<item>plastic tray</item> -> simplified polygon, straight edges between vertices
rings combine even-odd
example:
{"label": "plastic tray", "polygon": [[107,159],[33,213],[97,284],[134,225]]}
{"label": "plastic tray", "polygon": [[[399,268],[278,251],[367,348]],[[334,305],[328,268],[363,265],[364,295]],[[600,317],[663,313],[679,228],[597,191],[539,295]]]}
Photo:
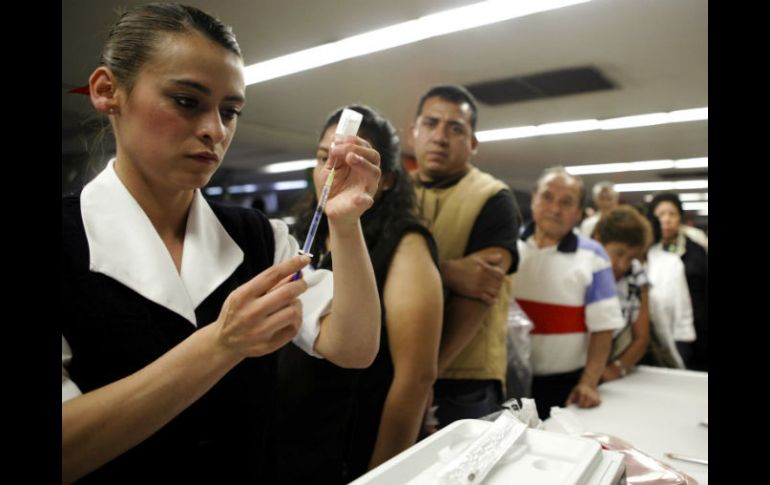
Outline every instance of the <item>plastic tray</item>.
{"label": "plastic tray", "polygon": [[[527,428],[524,434],[501,459],[482,483],[492,485],[514,483],[518,485],[534,484],[541,485],[561,484],[574,485],[611,485],[622,482],[625,470],[620,453],[603,452],[598,442],[583,438]],[[479,420],[461,420],[455,422],[403,452],[357,479],[350,485],[380,485],[403,484],[412,485],[437,484],[436,474],[443,466],[460,453],[492,423]]]}

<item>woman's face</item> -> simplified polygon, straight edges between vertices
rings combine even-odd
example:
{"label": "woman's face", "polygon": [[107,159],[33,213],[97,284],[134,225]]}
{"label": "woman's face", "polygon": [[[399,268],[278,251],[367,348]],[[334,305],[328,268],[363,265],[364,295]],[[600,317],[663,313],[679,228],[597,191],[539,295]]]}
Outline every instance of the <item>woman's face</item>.
{"label": "woman's face", "polygon": [[659,220],[661,227],[662,238],[667,241],[674,239],[678,232],[681,221],[681,217],[676,207],[673,203],[666,201],[661,202],[655,207],[654,212],[655,217]]}
{"label": "woman's face", "polygon": [[237,118],[245,103],[245,87],[242,61],[234,53],[196,33],[162,35],[155,48],[153,57],[141,67],[130,94],[123,91],[114,120],[117,145],[117,163],[125,163],[127,171],[150,185],[172,190],[188,190],[204,186],[219,166],[232,140],[237,124]]}

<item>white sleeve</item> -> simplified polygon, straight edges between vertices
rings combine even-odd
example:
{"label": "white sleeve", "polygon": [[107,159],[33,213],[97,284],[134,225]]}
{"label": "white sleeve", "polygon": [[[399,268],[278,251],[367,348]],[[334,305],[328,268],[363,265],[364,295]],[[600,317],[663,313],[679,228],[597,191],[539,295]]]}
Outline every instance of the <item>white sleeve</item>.
{"label": "white sleeve", "polygon": [[[299,333],[293,340],[294,344],[310,355],[319,358],[323,357],[314,351],[314,344],[320,332],[320,319],[330,312],[333,292],[333,279],[332,272],[327,270],[313,270],[307,267],[303,271],[303,277],[308,285],[308,289],[299,298],[302,304],[303,312],[303,321]],[[299,243],[288,233],[288,226],[281,220],[271,219],[270,222],[273,230],[275,241],[274,265],[299,254]]]}
{"label": "white sleeve", "polygon": [[599,246],[603,254],[588,253],[592,259],[591,264],[591,280],[586,289],[585,298],[585,317],[587,330],[592,333],[601,331],[621,329],[626,325],[623,316],[610,260],[603,248]]}
{"label": "white sleeve", "polygon": [[62,403],[66,401],[82,394],[82,393],[78,387],[69,377],[69,375],[66,369],[70,362],[72,357],[71,349],[66,340],[62,334]]}

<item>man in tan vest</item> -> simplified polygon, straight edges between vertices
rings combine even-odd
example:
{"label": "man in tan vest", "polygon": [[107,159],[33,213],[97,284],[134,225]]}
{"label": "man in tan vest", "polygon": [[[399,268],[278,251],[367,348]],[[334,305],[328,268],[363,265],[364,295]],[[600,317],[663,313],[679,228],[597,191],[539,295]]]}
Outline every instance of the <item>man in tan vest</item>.
{"label": "man in tan vest", "polygon": [[437,86],[430,89],[420,100],[415,121],[409,130],[408,142],[413,149],[418,168],[414,173],[419,212],[435,237],[438,247],[445,293],[444,324],[438,362],[438,379],[434,387],[434,400],[439,426],[443,427],[458,419],[477,418],[498,410],[504,395],[507,358],[506,351],[506,318],[511,299],[510,276],[518,266],[517,240],[520,221],[519,211],[512,193],[506,184],[474,167],[470,162],[477,150],[478,141],[475,136],[477,109],[472,95],[461,86]]}

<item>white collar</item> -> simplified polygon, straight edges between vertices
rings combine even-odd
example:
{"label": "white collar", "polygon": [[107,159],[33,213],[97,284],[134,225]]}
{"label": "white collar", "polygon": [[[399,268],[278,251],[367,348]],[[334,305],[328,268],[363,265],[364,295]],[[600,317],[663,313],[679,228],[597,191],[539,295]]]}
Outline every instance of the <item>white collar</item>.
{"label": "white collar", "polygon": [[81,194],[81,211],[90,254],[89,270],[107,275],[135,291],[144,297],[175,312],[197,326],[195,308],[236,270],[244,258],[243,251],[231,238],[199,191],[195,191],[187,222],[180,276],[177,271],[170,254],[151,222],[140,206],[114,172],[114,158],[101,173],[84,188]]}

